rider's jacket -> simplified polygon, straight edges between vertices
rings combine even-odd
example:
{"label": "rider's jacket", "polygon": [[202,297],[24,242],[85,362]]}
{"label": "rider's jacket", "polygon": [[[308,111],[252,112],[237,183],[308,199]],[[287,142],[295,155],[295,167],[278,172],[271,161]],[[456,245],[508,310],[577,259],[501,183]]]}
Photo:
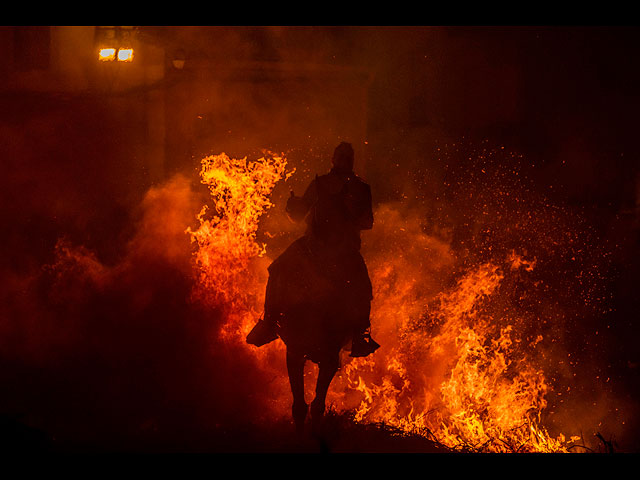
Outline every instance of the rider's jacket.
{"label": "rider's jacket", "polygon": [[315,178],[308,187],[302,197],[292,195],[288,200],[286,210],[291,220],[297,222],[305,220],[307,224],[307,235],[325,239],[335,244],[359,250],[361,245],[360,231],[371,229],[373,224],[372,200],[370,186],[352,171],[346,172],[333,168],[329,173]]}

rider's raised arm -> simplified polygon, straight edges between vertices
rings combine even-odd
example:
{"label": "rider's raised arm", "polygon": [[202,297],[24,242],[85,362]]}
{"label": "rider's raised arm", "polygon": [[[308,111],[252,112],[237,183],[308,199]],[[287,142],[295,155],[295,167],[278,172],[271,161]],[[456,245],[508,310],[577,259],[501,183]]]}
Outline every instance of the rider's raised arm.
{"label": "rider's raised arm", "polygon": [[295,196],[293,190],[287,202],[286,208],[286,212],[290,220],[297,223],[305,219],[308,212],[315,202],[317,194],[316,189],[316,180],[314,179],[308,187],[302,197]]}

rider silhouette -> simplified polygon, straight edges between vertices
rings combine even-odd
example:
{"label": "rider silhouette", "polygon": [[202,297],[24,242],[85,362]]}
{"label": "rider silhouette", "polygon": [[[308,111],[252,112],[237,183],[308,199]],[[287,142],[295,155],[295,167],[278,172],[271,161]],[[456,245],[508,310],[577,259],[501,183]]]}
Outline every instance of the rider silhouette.
{"label": "rider silhouette", "polygon": [[[372,201],[370,187],[353,172],[354,152],[350,143],[342,142],[334,151],[331,170],[327,174],[315,177],[301,197],[296,196],[292,191],[285,210],[293,222],[307,221],[307,228],[304,236],[299,239],[269,267],[270,277],[282,270],[287,270],[285,265],[296,260],[291,250],[303,250],[317,258],[316,266],[324,277],[331,279],[334,288],[341,290],[344,309],[351,312],[352,349],[351,357],[367,356],[379,346],[370,338],[370,306],[372,298],[372,288],[366,265],[360,251],[361,244],[360,231],[372,229],[373,225]],[[268,285],[265,302],[265,322],[272,325],[278,322],[278,308],[272,295],[273,285]]]}
{"label": "rider silhouette", "polygon": [[304,398],[303,366],[306,358],[320,365],[315,398],[311,405],[312,419],[321,419],[328,387],[339,366],[339,351],[351,342],[351,357],[365,357],[380,347],[370,336],[370,312],[372,296],[372,287],[365,262],[360,252],[361,243],[360,232],[374,227],[370,187],[353,172],[354,152],[351,145],[343,142],[334,151],[331,170],[326,174],[315,177],[301,197],[296,196],[292,191],[285,210],[293,222],[305,221],[307,225],[305,234],[290,245],[269,267],[269,277],[266,288],[264,317],[247,337],[247,342],[259,346],[269,342],[280,336],[287,348],[287,366],[294,396],[293,415],[298,428],[302,427],[307,410]]}
{"label": "rider silhouette", "polygon": [[[370,187],[354,173],[354,151],[349,143],[343,142],[334,149],[331,171],[326,174],[315,178],[308,187],[302,197],[296,197],[291,191],[286,210],[290,219],[295,222],[305,220],[307,224],[306,236],[313,249],[323,252],[325,261],[329,257],[329,262],[324,264],[326,273],[336,279],[336,284],[348,290],[347,301],[355,305],[357,317],[353,326],[352,352],[351,356],[366,356],[375,350],[366,331],[370,328],[369,312],[372,295],[371,285],[365,262],[360,253],[361,242],[360,231],[372,229],[373,225],[372,201]],[[326,272],[327,267],[333,267],[334,272]]]}

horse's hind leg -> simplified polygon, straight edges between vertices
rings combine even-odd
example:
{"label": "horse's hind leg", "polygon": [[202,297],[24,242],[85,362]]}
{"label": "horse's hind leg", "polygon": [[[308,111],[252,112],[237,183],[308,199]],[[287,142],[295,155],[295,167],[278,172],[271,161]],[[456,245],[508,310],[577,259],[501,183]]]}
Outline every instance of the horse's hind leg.
{"label": "horse's hind leg", "polygon": [[315,397],[311,404],[311,416],[314,429],[317,430],[321,425],[325,409],[326,398],[329,387],[339,367],[339,354],[335,354],[319,363],[319,370],[316,385]]}
{"label": "horse's hind leg", "polygon": [[308,410],[308,406],[305,401],[304,378],[304,368],[305,360],[304,356],[293,352],[287,348],[286,359],[287,367],[290,385],[293,397],[292,414],[296,430],[300,435],[304,430],[304,426]]}

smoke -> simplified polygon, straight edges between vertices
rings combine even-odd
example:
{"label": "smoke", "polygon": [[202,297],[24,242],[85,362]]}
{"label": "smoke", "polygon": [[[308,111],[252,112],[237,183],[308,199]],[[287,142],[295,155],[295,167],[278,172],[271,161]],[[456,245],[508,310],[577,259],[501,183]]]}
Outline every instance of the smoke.
{"label": "smoke", "polygon": [[191,242],[184,229],[194,222],[202,201],[184,176],[175,176],[163,184],[149,189],[135,210],[131,236],[120,246],[121,256],[108,264],[93,250],[63,238],[58,239],[51,262],[23,273],[3,272],[1,340],[3,397],[1,411],[6,414],[26,416],[23,421],[54,436],[62,448],[145,449],[152,444],[161,448],[203,448],[196,443],[203,431],[216,431],[250,422],[252,412],[260,412],[258,399],[265,386],[253,361],[234,346],[220,342],[216,336],[222,320],[216,309],[204,309],[190,301],[194,278]]}

